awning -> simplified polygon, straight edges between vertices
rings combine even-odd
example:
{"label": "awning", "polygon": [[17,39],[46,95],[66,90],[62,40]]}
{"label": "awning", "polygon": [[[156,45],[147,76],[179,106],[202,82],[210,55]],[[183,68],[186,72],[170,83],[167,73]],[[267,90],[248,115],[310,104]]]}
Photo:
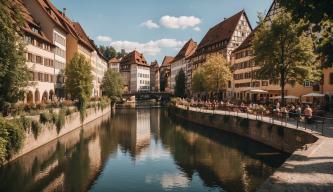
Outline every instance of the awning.
{"label": "awning", "polygon": [[[284,99],[299,99],[299,97],[290,95],[288,95],[284,97],[286,98]],[[271,97],[271,99],[282,99],[282,97],[280,96],[274,96],[276,97]]]}
{"label": "awning", "polygon": [[268,93],[268,91],[257,89],[252,89],[254,90],[249,90],[250,93],[258,93],[261,94],[259,93],[265,94],[263,93]]}
{"label": "awning", "polygon": [[316,93],[310,93],[302,96],[305,97],[324,97],[325,95],[324,94]]}

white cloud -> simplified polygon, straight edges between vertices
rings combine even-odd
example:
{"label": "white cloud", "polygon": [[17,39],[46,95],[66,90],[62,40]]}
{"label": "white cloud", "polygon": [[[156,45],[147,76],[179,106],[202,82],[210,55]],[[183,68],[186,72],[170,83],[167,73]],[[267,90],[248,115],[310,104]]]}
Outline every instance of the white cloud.
{"label": "white cloud", "polygon": [[195,27],[201,23],[201,19],[198,18],[193,16],[183,16],[177,17],[166,15],[161,18],[159,24],[167,28],[178,29],[184,29],[188,28]]}
{"label": "white cloud", "polygon": [[201,28],[200,27],[196,27],[192,29],[195,31],[196,31],[200,32],[201,30]]}
{"label": "white cloud", "polygon": [[146,21],[140,24],[142,25],[139,26],[143,26],[148,28],[149,29],[154,29],[159,28],[159,25],[153,21],[152,20],[148,20]]}
{"label": "white cloud", "polygon": [[111,42],[112,40],[113,39],[109,36],[107,36],[99,35],[101,36],[97,36],[97,40],[101,42]]}
{"label": "white cloud", "polygon": [[179,48],[184,45],[185,41],[179,41],[175,39],[161,39],[159,40],[151,41],[144,43],[135,42],[129,41],[112,41],[111,44],[117,51],[121,51],[120,50],[125,48],[126,52],[130,52],[134,50],[138,50],[138,51],[148,55],[152,55],[152,56],[156,55],[161,52],[162,48]]}

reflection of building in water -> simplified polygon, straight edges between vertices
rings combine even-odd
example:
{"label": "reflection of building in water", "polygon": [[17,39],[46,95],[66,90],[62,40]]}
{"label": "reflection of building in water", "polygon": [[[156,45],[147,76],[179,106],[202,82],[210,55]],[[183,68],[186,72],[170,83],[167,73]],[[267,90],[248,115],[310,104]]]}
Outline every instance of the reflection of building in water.
{"label": "reflection of building in water", "polygon": [[157,142],[159,138],[160,132],[160,122],[161,110],[155,109],[150,109],[150,126],[152,137],[154,138],[155,142]]}
{"label": "reflection of building in water", "polygon": [[136,150],[136,154],[140,153],[142,150],[149,146],[150,142],[150,112],[147,110],[141,111],[143,110],[137,110],[136,113],[136,136],[135,141],[136,145],[135,150]]}
{"label": "reflection of building in water", "polygon": [[230,135],[220,136],[208,136],[202,135],[201,133],[185,129],[177,125],[174,127],[161,125],[161,139],[163,144],[170,146],[170,150],[173,154],[176,163],[190,179],[193,177],[196,171],[207,186],[223,186],[224,189],[228,191],[255,191],[255,186],[259,186],[274,170],[274,166],[268,164],[259,159],[255,156],[257,148],[256,144],[248,143],[242,143],[235,140],[231,141]]}

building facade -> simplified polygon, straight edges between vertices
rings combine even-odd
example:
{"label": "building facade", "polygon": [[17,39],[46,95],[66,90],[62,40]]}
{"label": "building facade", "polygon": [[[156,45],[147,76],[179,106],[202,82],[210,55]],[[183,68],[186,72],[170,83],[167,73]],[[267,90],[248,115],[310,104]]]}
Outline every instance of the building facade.
{"label": "building facade", "polygon": [[[256,29],[254,29],[251,33],[239,47],[232,52],[231,59],[231,63],[233,75],[233,79],[230,87],[228,88],[229,92],[233,92],[232,97],[233,98],[240,101],[255,102],[253,101],[264,100],[282,95],[281,94],[280,82],[276,82],[268,80],[262,80],[258,78],[257,74],[260,67],[254,60],[252,45],[252,42],[255,35]],[[290,80],[285,87],[285,95],[293,96],[301,98],[302,95],[315,91],[320,91],[320,85],[305,80],[301,85],[294,80]],[[265,18],[265,22],[271,22],[274,17],[279,11],[279,7],[277,3],[273,2]],[[268,93],[252,93],[253,90],[262,90]]]}
{"label": "building facade", "polygon": [[108,68],[111,69],[112,69],[117,72],[120,72],[120,62],[122,58],[119,58],[119,59],[115,57],[111,59],[108,61]]}
{"label": "building facade", "polygon": [[120,73],[122,74],[125,93],[129,93],[146,92],[150,91],[150,66],[148,65],[146,60],[142,54],[136,51],[133,51],[127,55],[121,60],[120,65]]}
{"label": "building facade", "polygon": [[150,84],[151,92],[159,92],[160,90],[160,76],[159,65],[157,61],[156,60],[153,62],[151,62],[150,69]]}
{"label": "building facade", "polygon": [[170,93],[171,91],[171,64],[174,58],[175,57],[169,56],[165,56],[163,60],[162,65],[160,67],[160,91],[162,92],[166,92]]}
{"label": "building facade", "polygon": [[182,69],[184,71],[185,75],[186,78],[187,76],[187,71],[188,61],[187,59],[195,53],[197,47],[197,43],[190,39],[182,48],[173,60],[171,64],[171,73],[170,78],[171,92],[174,93],[174,89],[176,84],[176,77],[179,72]]}
{"label": "building facade", "polygon": [[[210,29],[201,41],[198,46],[195,52],[189,59],[188,70],[187,69],[188,77],[187,88],[190,92],[191,88],[191,81],[193,73],[196,69],[199,66],[206,62],[206,58],[214,54],[218,53],[223,54],[226,59],[230,61],[231,57],[231,53],[242,43],[251,32],[252,28],[249,21],[244,9],[236,14],[224,20],[220,23]],[[224,97],[229,97],[233,94],[225,90],[223,93]]]}

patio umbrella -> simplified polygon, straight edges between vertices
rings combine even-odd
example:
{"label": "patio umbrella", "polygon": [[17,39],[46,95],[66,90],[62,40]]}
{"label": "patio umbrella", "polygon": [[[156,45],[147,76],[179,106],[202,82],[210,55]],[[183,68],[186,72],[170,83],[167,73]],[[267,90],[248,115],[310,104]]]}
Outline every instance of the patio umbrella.
{"label": "patio umbrella", "polygon": [[310,93],[302,96],[305,97],[324,97],[325,95],[324,94],[316,93]]}
{"label": "patio umbrella", "polygon": [[250,90],[250,93],[260,93],[265,94],[263,93],[267,93],[269,92],[262,90],[258,89],[257,89]]}
{"label": "patio umbrella", "polygon": [[[286,98],[284,99],[298,99],[300,98],[295,96],[289,95],[284,97]],[[281,96],[274,96],[276,97],[271,97],[271,99],[281,99]]]}

